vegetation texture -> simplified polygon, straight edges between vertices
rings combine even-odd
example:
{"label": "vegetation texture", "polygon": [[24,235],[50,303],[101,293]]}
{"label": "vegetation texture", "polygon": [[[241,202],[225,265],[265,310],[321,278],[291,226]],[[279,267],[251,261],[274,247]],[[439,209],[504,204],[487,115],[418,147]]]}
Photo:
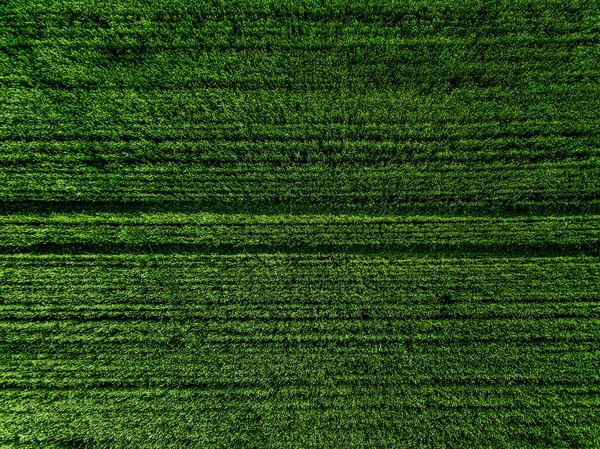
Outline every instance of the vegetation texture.
{"label": "vegetation texture", "polygon": [[592,0],[0,0],[0,447],[5,448],[548,448],[599,448],[600,436],[600,2]]}

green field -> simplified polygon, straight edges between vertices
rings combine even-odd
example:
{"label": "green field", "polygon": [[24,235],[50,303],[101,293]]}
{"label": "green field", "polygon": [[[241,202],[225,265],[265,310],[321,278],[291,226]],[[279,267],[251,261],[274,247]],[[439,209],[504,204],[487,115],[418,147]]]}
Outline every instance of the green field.
{"label": "green field", "polygon": [[399,448],[600,448],[600,2],[589,0],[0,0],[0,448],[257,448],[302,449]]}

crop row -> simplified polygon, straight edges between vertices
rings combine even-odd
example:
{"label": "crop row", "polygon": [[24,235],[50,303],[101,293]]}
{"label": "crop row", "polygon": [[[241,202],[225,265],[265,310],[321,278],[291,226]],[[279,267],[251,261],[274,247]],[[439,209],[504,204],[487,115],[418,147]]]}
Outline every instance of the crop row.
{"label": "crop row", "polygon": [[[254,336],[233,335],[230,324],[220,331],[196,322],[178,323],[169,322],[83,323],[74,320],[57,323],[1,323],[0,330],[10,336],[0,344],[4,353],[0,375],[0,385],[4,388],[136,388],[154,386],[169,388],[274,388],[296,385],[301,387],[372,386],[388,387],[445,385],[476,388],[482,386],[512,387],[515,391],[542,386],[591,388],[600,384],[597,320],[543,320],[537,325],[519,320],[503,325],[490,321],[478,325],[450,323],[445,326],[425,326],[415,323],[412,330],[401,333],[390,329],[389,334],[366,332],[360,336],[350,334],[343,321],[337,334],[311,330],[310,335],[277,331],[267,338],[265,329],[247,327],[245,331],[254,331]],[[585,328],[577,332],[567,328],[576,326]]]}
{"label": "crop row", "polygon": [[0,173],[0,198],[4,201],[163,201],[167,200],[192,201],[200,208],[233,205],[246,207],[288,205],[293,208],[296,204],[317,210],[343,208],[421,211],[428,213],[446,210],[476,209],[493,211],[524,210],[543,214],[556,209],[579,208],[580,212],[597,208],[600,185],[600,169],[592,161],[527,164],[484,163],[410,164],[382,166],[333,166],[322,164],[287,164],[277,165],[252,163],[221,167],[177,164],[112,166],[107,169],[86,165],[43,164],[35,167],[6,167]]}
{"label": "crop row", "polygon": [[55,163],[105,166],[111,164],[201,164],[215,166],[241,163],[304,164],[357,164],[366,165],[426,162],[474,162],[523,161],[534,162],[564,160],[583,160],[600,156],[600,137],[557,136],[553,137],[482,139],[472,139],[428,141],[367,141],[329,140],[269,142],[241,141],[160,142],[108,142],[104,143],[84,141],[58,142],[5,142],[0,149],[0,166],[16,166]]}
{"label": "crop row", "polygon": [[[600,77],[600,72],[592,63],[600,56],[591,49],[569,50],[555,60],[488,60],[471,49],[464,51],[462,56],[445,49],[412,49],[397,55],[383,55],[378,61],[371,61],[357,50],[346,54],[332,51],[328,54],[282,51],[277,54],[231,55],[199,57],[197,53],[178,55],[170,51],[150,56],[141,56],[131,51],[117,47],[102,52],[87,50],[66,50],[41,47],[37,49],[31,63],[36,70],[23,63],[7,71],[9,76],[3,84],[10,86],[93,89],[107,87],[124,89],[177,88],[215,88],[222,87],[244,89],[270,88],[369,89],[417,89],[424,93],[439,89],[445,92],[457,89],[518,87],[536,85],[544,86],[595,83]],[[554,70],[559,64],[564,70]],[[423,56],[414,57],[413,52]]]}
{"label": "crop row", "polygon": [[186,332],[182,345],[189,339],[190,344],[197,342],[224,344],[242,343],[259,345],[273,343],[321,344],[325,343],[404,344],[406,339],[422,340],[426,342],[450,342],[459,340],[488,341],[540,340],[561,341],[597,341],[600,328],[600,317],[597,312],[588,316],[572,318],[568,317],[550,318],[511,318],[467,319],[447,317],[424,319],[389,319],[385,317],[369,319],[328,319],[324,317],[302,320],[287,319],[207,320],[146,320],[137,318],[110,320],[81,320],[77,319],[32,321],[8,320],[0,322],[0,330],[5,344],[41,342],[48,344],[76,344],[107,342],[127,344],[145,341],[149,344],[170,344],[161,329],[168,334],[178,336],[179,341]]}
{"label": "crop row", "polygon": [[[407,322],[415,322],[427,320],[488,320],[492,322],[497,320],[538,319],[575,319],[600,317],[600,297],[590,301],[574,302],[560,301],[541,303],[518,303],[514,304],[492,303],[477,304],[463,303],[448,305],[444,304],[374,305],[369,304],[361,306],[355,303],[346,303],[343,308],[336,304],[331,307],[282,305],[274,312],[274,304],[233,306],[200,305],[142,305],[110,304],[94,305],[71,302],[60,306],[30,305],[26,310],[21,306],[0,306],[0,321],[21,322],[82,321],[104,322],[135,321],[151,321],[210,322],[226,326],[230,322],[278,323],[283,326],[299,323],[318,325],[315,323],[341,321],[355,324],[361,320],[366,328],[372,320],[384,320],[390,329]],[[197,290],[194,297],[204,299],[202,290]],[[265,291],[265,295],[272,295],[279,292]],[[68,296],[68,300],[75,301],[77,297]]]}
{"label": "crop row", "polygon": [[87,306],[151,307],[161,305],[177,308],[211,306],[252,306],[295,307],[315,307],[315,313],[350,311],[354,314],[359,306],[376,310],[385,306],[429,305],[436,311],[442,306],[476,306],[522,304],[579,303],[589,301],[592,309],[600,294],[597,282],[600,268],[596,257],[524,257],[510,258],[486,257],[466,259],[459,258],[400,257],[396,254],[378,257],[344,253],[304,254],[205,255],[199,254],[40,255],[26,254],[0,256],[0,291],[3,305],[11,308],[40,306],[81,308]]}
{"label": "crop row", "polygon": [[151,133],[158,127],[222,125],[241,129],[255,125],[364,125],[401,128],[405,125],[415,126],[419,129],[427,125],[470,125],[485,126],[488,121],[520,127],[526,132],[531,122],[553,129],[556,122],[574,121],[578,128],[597,129],[594,119],[598,103],[598,84],[587,84],[580,86],[551,87],[541,86],[516,92],[508,87],[489,89],[464,89],[451,94],[443,93],[421,94],[414,89],[401,90],[385,89],[376,91],[346,90],[342,92],[275,89],[242,90],[227,88],[205,88],[192,92],[188,89],[158,89],[137,91],[132,89],[73,90],[29,89],[18,88],[7,89],[0,93],[1,103],[4,109],[0,124],[13,126],[56,125],[64,132],[76,127],[142,125]]}
{"label": "crop row", "polygon": [[69,244],[111,246],[130,245],[144,247],[149,251],[153,245],[170,244],[196,245],[216,250],[224,246],[239,250],[259,248],[266,252],[313,248],[328,249],[340,251],[353,248],[366,249],[398,249],[409,250],[413,248],[469,250],[474,247],[482,251],[515,247],[527,247],[532,250],[548,248],[599,249],[600,233],[597,216],[549,218],[474,218],[396,217],[294,216],[280,216],[274,215],[249,217],[206,214],[184,215],[146,215],[139,218],[109,214],[99,215],[44,216],[14,215],[0,217],[0,246],[17,250],[41,244]]}
{"label": "crop row", "polygon": [[[526,414],[517,407],[457,407],[428,407],[426,397],[421,404],[413,407],[386,407],[385,402],[365,408],[350,400],[342,405],[311,406],[309,401],[299,402],[289,407],[278,407],[276,400],[260,405],[223,401],[220,407],[202,407],[202,402],[191,402],[189,411],[178,411],[176,398],[154,398],[154,390],[143,390],[148,393],[142,401],[156,404],[157,412],[136,412],[138,401],[123,399],[119,402],[121,409],[114,412],[104,412],[95,405],[103,403],[104,391],[94,391],[94,395],[86,401],[75,399],[63,413],[54,413],[49,401],[38,400],[37,414],[12,413],[7,416],[5,430],[0,436],[0,440],[6,448],[36,449],[41,446],[54,448],[90,445],[103,448],[128,448],[132,440],[141,442],[135,446],[142,449],[161,448],[173,449],[197,444],[209,448],[220,448],[224,440],[238,447],[265,447],[281,449],[300,445],[305,448],[381,448],[399,446],[408,448],[431,447],[458,447],[466,442],[471,446],[484,447],[489,444],[499,448],[517,447],[528,449],[543,447],[561,447],[567,444],[593,447],[598,438],[594,416],[590,407],[569,407],[528,408]],[[549,426],[556,431],[548,436],[539,431],[540,426]],[[86,419],[79,419],[84,412]]]}
{"label": "crop row", "polygon": [[201,145],[207,142],[230,143],[236,142],[263,143],[267,148],[270,143],[301,142],[334,142],[342,140],[351,144],[373,142],[412,143],[416,144],[445,142],[449,145],[468,140],[493,142],[499,140],[562,138],[569,137],[573,139],[596,138],[600,135],[600,124],[590,120],[538,120],[534,119],[513,121],[493,120],[478,122],[458,122],[442,116],[438,121],[432,116],[420,122],[376,123],[364,123],[357,125],[334,123],[263,124],[257,123],[199,123],[157,124],[147,125],[130,122],[125,126],[116,125],[64,124],[58,128],[51,123],[0,125],[1,151],[16,151],[22,145],[31,145],[32,151],[44,148],[50,150],[62,148],[84,149],[91,148],[101,149],[103,143],[109,149],[126,142],[133,150],[145,145],[188,145],[194,143]]}
{"label": "crop row", "polygon": [[[582,56],[596,52],[593,44],[597,42],[597,36],[589,29],[565,34],[545,35],[521,33],[497,34],[493,36],[479,36],[471,34],[460,37],[427,36],[413,37],[401,37],[397,27],[366,27],[349,24],[343,28],[338,24],[307,24],[301,27],[312,33],[292,38],[288,35],[278,35],[286,26],[264,23],[256,23],[256,32],[266,31],[268,35],[254,36],[251,30],[244,36],[231,36],[227,24],[216,24],[219,35],[204,33],[200,27],[196,27],[196,37],[181,29],[170,31],[166,38],[159,37],[161,32],[157,30],[145,36],[130,27],[115,26],[108,30],[95,30],[90,27],[82,27],[80,31],[50,29],[35,37],[6,34],[0,37],[0,49],[10,55],[27,56],[45,46],[80,59],[87,51],[95,62],[97,57],[110,64],[131,64],[135,55],[142,61],[159,55],[163,57],[176,56],[202,58],[214,62],[221,57],[228,57],[235,61],[241,55],[251,58],[261,55],[266,58],[276,58],[280,52],[289,52],[297,57],[303,53],[310,58],[312,53],[334,52],[342,57],[349,56],[351,62],[361,62],[376,61],[375,56],[369,52],[380,50],[382,58],[397,57],[408,63],[417,60],[433,62],[447,59],[448,55],[444,52],[435,51],[445,47],[457,51],[457,55],[482,60],[481,51],[490,61],[503,60],[513,62],[522,60],[541,61],[552,59],[565,61],[565,57]],[[432,60],[423,59],[423,53],[431,52]],[[22,67],[22,61],[16,67]]]}
{"label": "crop row", "polygon": [[[380,22],[368,24],[355,20],[322,21],[303,16],[310,9],[302,6],[300,16],[271,17],[287,5],[279,5],[273,11],[268,4],[253,10],[252,17],[245,17],[249,7],[241,5],[218,18],[206,16],[196,8],[148,13],[133,9],[126,13],[113,11],[106,16],[96,4],[85,8],[63,5],[56,12],[52,6],[8,7],[4,9],[6,23],[1,45],[4,55],[1,82],[6,86],[18,86],[68,89],[81,88],[179,88],[220,87],[246,89],[269,88],[371,89],[392,88],[415,89],[422,93],[434,91],[449,92],[458,89],[517,87],[544,87],[594,84],[600,76],[593,63],[597,58],[594,26],[598,13],[592,8],[569,8],[532,2],[526,6],[500,9],[481,5],[473,10],[459,8],[455,5],[421,7],[400,12],[401,20],[386,24]],[[371,5],[351,9],[371,18],[374,9]],[[534,4],[539,10],[540,17],[531,13]],[[174,24],[173,15],[182,17]],[[396,14],[388,11],[386,17]]]}
{"label": "crop row", "polygon": [[[525,354],[518,351],[520,357],[507,356],[504,362],[498,357],[494,358],[489,350],[479,351],[469,356],[463,352],[461,361],[448,355],[448,351],[441,353],[407,353],[404,343],[387,345],[401,347],[400,351],[391,351],[384,360],[370,360],[370,355],[358,352],[353,359],[351,352],[329,354],[328,348],[312,346],[317,355],[310,357],[307,353],[296,353],[296,346],[284,351],[272,350],[270,346],[263,347],[262,353],[235,357],[231,352],[225,356],[204,351],[192,353],[180,349],[178,357],[174,357],[154,341],[148,339],[146,344],[153,344],[156,350],[154,354],[124,352],[121,358],[112,357],[108,352],[109,348],[120,353],[118,346],[106,348],[104,353],[94,353],[96,360],[64,360],[40,359],[6,363],[0,379],[1,389],[30,388],[69,389],[87,387],[91,389],[104,387],[134,389],[148,387],[207,389],[217,387],[236,389],[242,387],[285,387],[290,385],[324,387],[329,385],[354,387],[372,385],[391,388],[409,385],[451,385],[476,387],[494,385],[502,386],[513,385],[514,390],[527,389],[536,386],[597,387],[599,378],[594,367],[600,360],[598,352],[568,354],[568,348],[564,346],[560,355],[530,351]],[[580,399],[580,405],[592,408],[595,401]],[[92,340],[81,344],[100,345]],[[507,349],[499,354],[510,354]],[[441,362],[435,367],[436,357]],[[72,346],[65,342],[65,348]]]}
{"label": "crop row", "polygon": [[340,255],[182,256],[141,255],[115,256],[21,256],[3,256],[0,316],[6,342],[44,341],[54,344],[63,339],[72,343],[90,338],[107,343],[130,342],[161,336],[144,328],[190,329],[189,337],[198,343],[212,335],[210,342],[249,343],[255,338],[269,342],[305,342],[368,341],[407,339],[452,342],[458,338],[485,341],[527,338],[560,339],[595,338],[593,333],[599,317],[600,291],[597,284],[599,266],[595,257],[564,258],[452,259],[411,258],[407,259]]}
{"label": "crop row", "polygon": [[[202,388],[184,390],[152,387],[142,388],[131,391],[107,388],[102,393],[107,402],[95,404],[94,410],[111,413],[121,411],[123,402],[138,404],[135,409],[140,412],[179,411],[183,412],[187,409],[186,401],[190,401],[199,407],[215,408],[219,401],[232,400],[240,404],[250,405],[254,400],[266,406],[276,399],[290,407],[296,400],[298,405],[312,398],[323,404],[340,405],[354,397],[359,398],[367,406],[374,406],[380,401],[390,407],[407,408],[424,406],[424,396],[436,392],[436,396],[431,397],[431,406],[446,408],[461,407],[458,397],[465,400],[463,408],[524,406],[537,407],[544,405],[560,406],[560,401],[575,406],[595,406],[600,398],[599,388],[594,385],[587,387],[559,386],[532,386],[520,392],[513,388],[500,385],[479,385],[471,388],[471,395],[467,396],[465,386],[444,384],[438,385],[419,384],[415,385],[389,385],[387,389],[379,385],[364,385],[360,391],[352,386],[336,385],[319,386],[283,385],[279,388],[254,386],[229,388],[216,383]],[[48,409],[61,413],[67,412],[73,401],[94,402],[98,391],[82,389],[29,389],[24,391],[10,390],[0,393],[8,406],[32,413],[35,401],[52,399],[46,405]],[[144,401],[151,394],[154,401]]]}
{"label": "crop row", "polygon": [[[233,1],[218,4],[198,2],[171,1],[160,5],[151,5],[141,2],[119,3],[113,0],[100,4],[88,0],[73,4],[62,1],[32,2],[25,5],[7,5],[5,19],[12,29],[27,31],[31,37],[46,33],[106,32],[116,28],[144,35],[160,33],[160,37],[168,38],[175,31],[187,34],[203,34],[210,30],[216,33],[243,35],[260,26],[279,27],[282,37],[290,34],[285,25],[304,25],[305,29],[320,28],[378,28],[395,27],[398,34],[405,36],[470,36],[477,30],[481,36],[518,32],[547,35],[572,33],[590,26],[599,12],[592,5],[567,3],[556,1],[519,1],[499,5],[485,4],[472,0],[461,3],[449,1],[428,2],[421,0],[409,3],[378,1],[366,3],[335,0],[291,2],[280,0],[270,0],[253,2]],[[46,18],[45,28],[27,26]],[[296,30],[295,36],[301,36],[303,30]]]}
{"label": "crop row", "polygon": [[[453,66],[426,67],[420,72],[401,64],[389,65],[369,65],[365,70],[351,69],[346,65],[332,71],[331,66],[308,70],[309,61],[300,60],[296,63],[304,69],[288,73],[276,73],[268,77],[261,73],[255,74],[217,72],[185,66],[176,71],[170,63],[137,65],[132,68],[117,68],[106,70],[87,64],[66,64],[69,59],[47,56],[43,70],[31,76],[15,73],[7,77],[3,87],[15,87],[70,90],[77,89],[102,90],[107,88],[118,90],[146,90],[179,88],[192,89],[234,89],[238,90],[277,89],[302,91],[308,89],[346,90],[354,88],[360,91],[379,89],[411,90],[423,94],[438,92],[449,94],[456,89],[472,90],[477,89],[500,89],[507,85],[517,88],[535,86],[551,89],[555,87],[596,86],[600,76],[600,71],[586,65],[576,68],[566,66],[564,71],[552,71],[556,64],[537,67],[527,64],[503,64],[496,71],[488,70],[486,65],[478,67],[476,63],[457,63]],[[267,72],[273,68],[264,68]]]}

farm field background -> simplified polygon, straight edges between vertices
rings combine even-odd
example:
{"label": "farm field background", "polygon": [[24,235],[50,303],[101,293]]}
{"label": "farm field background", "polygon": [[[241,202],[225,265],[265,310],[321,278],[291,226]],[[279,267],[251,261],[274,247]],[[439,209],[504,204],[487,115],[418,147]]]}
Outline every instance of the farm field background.
{"label": "farm field background", "polygon": [[143,1],[7,0],[0,5],[0,448],[600,448],[600,4],[594,1],[516,0],[371,0]]}

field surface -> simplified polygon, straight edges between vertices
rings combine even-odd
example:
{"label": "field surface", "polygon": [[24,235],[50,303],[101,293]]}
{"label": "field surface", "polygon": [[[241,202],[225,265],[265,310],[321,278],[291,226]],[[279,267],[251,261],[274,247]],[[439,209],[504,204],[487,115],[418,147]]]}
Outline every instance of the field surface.
{"label": "field surface", "polygon": [[0,2],[0,448],[316,448],[600,448],[600,2],[580,0],[246,0],[104,0],[7,0]]}

